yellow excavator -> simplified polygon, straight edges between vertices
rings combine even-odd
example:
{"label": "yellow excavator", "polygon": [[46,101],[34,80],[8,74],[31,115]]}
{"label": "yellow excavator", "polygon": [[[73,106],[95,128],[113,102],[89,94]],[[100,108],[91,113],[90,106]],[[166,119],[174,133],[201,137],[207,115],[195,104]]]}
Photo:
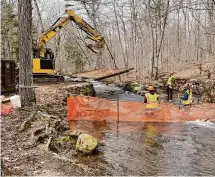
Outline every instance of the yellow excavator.
{"label": "yellow excavator", "polygon": [[68,9],[69,10],[66,10],[64,15],[59,18],[49,29],[41,34],[38,41],[37,46],[37,47],[33,49],[33,72],[34,76],[37,75],[51,75],[55,73],[55,61],[53,52],[48,48],[46,48],[47,43],[64,27],[71,21],[75,23],[78,27],[86,33],[87,33],[87,37],[93,41],[95,41],[95,44],[88,44],[87,46],[92,52],[96,53],[101,50],[97,50],[103,48],[105,43],[104,39],[97,31],[81,18],[77,15],[72,10]]}

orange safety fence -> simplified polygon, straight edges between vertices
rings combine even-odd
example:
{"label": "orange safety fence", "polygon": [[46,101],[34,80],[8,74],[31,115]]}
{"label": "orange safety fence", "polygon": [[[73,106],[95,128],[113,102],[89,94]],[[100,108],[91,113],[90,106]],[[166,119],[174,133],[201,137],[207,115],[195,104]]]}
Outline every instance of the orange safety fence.
{"label": "orange safety fence", "polygon": [[206,119],[210,118],[210,120],[215,120],[215,104],[210,104],[198,105],[192,106],[189,110],[185,111],[180,109],[175,105],[167,103],[160,103],[158,109],[152,110],[145,108],[146,104],[140,102],[124,101],[119,101],[119,105],[117,110],[117,101],[85,96],[71,96],[67,99],[68,113],[68,120],[112,120],[117,121],[119,117],[119,121],[131,121],[154,122],[178,122],[191,121],[199,119]]}

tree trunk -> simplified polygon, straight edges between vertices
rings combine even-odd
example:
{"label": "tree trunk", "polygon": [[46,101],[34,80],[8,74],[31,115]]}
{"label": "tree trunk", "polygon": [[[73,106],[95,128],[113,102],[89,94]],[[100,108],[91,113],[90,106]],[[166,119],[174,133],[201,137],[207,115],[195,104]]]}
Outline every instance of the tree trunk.
{"label": "tree trunk", "polygon": [[19,91],[21,98],[21,106],[23,107],[34,106],[35,104],[35,94],[34,90],[32,86],[33,81],[32,70],[32,5],[30,0],[19,0],[18,3],[18,9],[19,29],[19,57],[20,61],[19,78]]}
{"label": "tree trunk", "polygon": [[116,4],[115,0],[114,0],[113,5],[114,9],[114,13],[116,21],[116,26],[118,34],[118,38],[120,43],[120,47],[122,54],[124,62],[125,68],[129,68],[128,67],[126,60],[126,59],[123,48],[123,44],[121,35],[119,22],[117,14],[116,5]]}
{"label": "tree trunk", "polygon": [[40,27],[38,31],[39,34],[43,32],[44,32],[44,28],[41,15],[38,4],[36,0],[33,0],[35,5],[36,10],[38,17],[40,25]]}
{"label": "tree trunk", "polygon": [[169,7],[170,0],[167,0],[166,12],[165,15],[163,25],[163,27],[161,35],[160,43],[159,44],[157,52],[156,50],[157,54],[156,53],[157,62],[159,59],[160,53],[163,41],[164,36],[167,23],[167,22],[168,15]]}

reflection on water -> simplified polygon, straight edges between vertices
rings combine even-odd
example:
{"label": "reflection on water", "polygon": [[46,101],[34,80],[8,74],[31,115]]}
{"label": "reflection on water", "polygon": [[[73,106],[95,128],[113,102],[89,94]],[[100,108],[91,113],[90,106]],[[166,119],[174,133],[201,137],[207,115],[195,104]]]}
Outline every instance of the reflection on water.
{"label": "reflection on water", "polygon": [[215,165],[214,161],[215,157],[215,149],[214,145],[215,139],[215,129],[209,128],[203,127],[205,126],[182,123],[160,123],[126,122],[120,122],[118,125],[116,122],[102,121],[73,121],[70,125],[71,130],[82,130],[82,132],[89,133],[105,143],[105,146],[100,146],[97,153],[95,153],[90,159],[86,156],[79,156],[78,161],[85,164],[94,169],[96,169],[92,175],[215,175]]}

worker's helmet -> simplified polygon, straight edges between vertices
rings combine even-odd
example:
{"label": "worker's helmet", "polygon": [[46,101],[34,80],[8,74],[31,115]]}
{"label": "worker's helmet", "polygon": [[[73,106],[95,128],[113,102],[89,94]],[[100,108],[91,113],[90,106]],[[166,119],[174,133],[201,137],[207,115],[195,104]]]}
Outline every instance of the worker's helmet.
{"label": "worker's helmet", "polygon": [[149,86],[148,89],[150,91],[154,91],[155,89],[151,86]]}
{"label": "worker's helmet", "polygon": [[170,71],[170,74],[173,75],[175,73],[172,71]]}

